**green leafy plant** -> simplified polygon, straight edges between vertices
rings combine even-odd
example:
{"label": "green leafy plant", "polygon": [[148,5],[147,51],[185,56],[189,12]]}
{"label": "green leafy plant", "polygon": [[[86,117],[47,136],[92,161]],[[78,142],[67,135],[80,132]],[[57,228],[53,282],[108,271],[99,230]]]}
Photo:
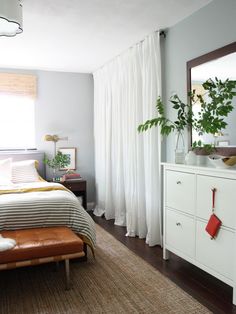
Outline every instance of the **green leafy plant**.
{"label": "green leafy plant", "polygon": [[224,120],[234,108],[232,102],[233,99],[236,95],[236,81],[230,80],[222,81],[215,77],[215,80],[209,79],[205,82],[202,85],[205,91],[206,91],[204,95],[197,95],[195,90],[189,93],[190,99],[192,104],[199,102],[201,106],[201,109],[198,113],[198,117],[193,117],[192,122],[192,127],[196,130],[200,136],[204,133],[213,134],[217,133],[226,128],[227,124]]}
{"label": "green leafy plant", "polygon": [[[198,151],[200,155],[202,154],[203,155],[208,155],[214,152],[216,149],[214,144],[208,144],[202,143],[202,141],[200,140],[198,141],[194,141],[192,144],[192,150],[197,151]],[[201,151],[201,154],[200,153]]]}
{"label": "green leafy plant", "polygon": [[50,168],[57,169],[64,168],[70,164],[70,157],[68,155],[62,154],[59,150],[53,159],[48,159],[46,156],[44,159],[44,163],[48,165]]}
{"label": "green leafy plant", "polygon": [[[197,131],[198,135],[202,135],[205,133],[215,134],[226,128],[227,124],[224,120],[234,108],[232,103],[233,99],[236,95],[236,81],[228,79],[224,81],[215,78],[215,80],[209,79],[205,82],[202,85],[205,90],[205,94],[203,95],[196,94],[196,89],[189,93],[190,103],[184,104],[176,94],[170,98],[170,102],[173,104],[172,108],[177,111],[177,118],[174,122],[165,117],[164,105],[160,97],[158,97],[156,105],[158,115],[154,118],[145,122],[146,123],[138,125],[138,131],[141,132],[145,131],[154,126],[160,125],[160,131],[162,135],[168,135],[174,131],[180,132],[187,128],[192,128]],[[214,151],[214,144],[205,144],[200,141],[197,141],[192,144],[193,149],[199,148],[203,148],[209,152]],[[201,109],[196,117],[191,108],[196,102],[200,102],[201,106]]]}
{"label": "green leafy plant", "polygon": [[141,132],[145,131],[151,127],[159,125],[160,127],[160,131],[162,135],[168,135],[172,132],[174,131],[178,131],[178,132],[182,131],[192,123],[192,109],[190,105],[188,104],[183,103],[178,96],[179,95],[173,95],[170,99],[170,101],[173,105],[173,109],[177,110],[177,118],[175,121],[171,121],[171,120],[165,117],[164,105],[160,97],[159,96],[156,103],[157,113],[158,111],[158,116],[150,120],[147,120],[144,124],[140,124],[138,127],[138,131]]}

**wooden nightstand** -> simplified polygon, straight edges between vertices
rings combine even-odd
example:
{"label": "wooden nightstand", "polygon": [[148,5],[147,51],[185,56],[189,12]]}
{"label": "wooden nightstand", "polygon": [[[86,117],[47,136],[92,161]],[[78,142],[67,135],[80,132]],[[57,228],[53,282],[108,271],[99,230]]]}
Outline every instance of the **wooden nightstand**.
{"label": "wooden nightstand", "polygon": [[63,185],[68,189],[72,191],[76,196],[82,196],[83,199],[82,204],[85,210],[86,208],[87,210],[87,199],[86,184],[86,180],[73,180],[69,181],[70,180],[62,182],[57,182]]}

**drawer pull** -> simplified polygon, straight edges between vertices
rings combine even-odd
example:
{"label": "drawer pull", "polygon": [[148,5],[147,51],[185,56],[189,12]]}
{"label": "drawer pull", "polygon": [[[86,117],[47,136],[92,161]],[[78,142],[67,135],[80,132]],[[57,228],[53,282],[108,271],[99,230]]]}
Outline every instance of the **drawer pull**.
{"label": "drawer pull", "polygon": [[212,211],[214,214],[215,208],[215,196],[217,189],[213,187],[211,190],[212,192]]}
{"label": "drawer pull", "polygon": [[181,226],[181,223],[180,222],[176,222],[176,226]]}
{"label": "drawer pull", "polygon": [[181,181],[178,181],[175,183],[180,184],[181,184]]}

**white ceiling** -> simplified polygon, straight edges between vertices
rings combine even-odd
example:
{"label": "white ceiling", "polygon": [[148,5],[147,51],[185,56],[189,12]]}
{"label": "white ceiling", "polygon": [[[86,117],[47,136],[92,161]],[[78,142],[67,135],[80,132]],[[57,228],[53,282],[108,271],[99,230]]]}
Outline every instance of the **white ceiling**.
{"label": "white ceiling", "polygon": [[148,34],[156,30],[170,27],[210,2],[211,0],[109,0],[23,0],[23,7],[24,33],[12,38],[0,37],[0,67],[11,68],[37,69],[76,72],[92,72],[135,43],[141,40]]}

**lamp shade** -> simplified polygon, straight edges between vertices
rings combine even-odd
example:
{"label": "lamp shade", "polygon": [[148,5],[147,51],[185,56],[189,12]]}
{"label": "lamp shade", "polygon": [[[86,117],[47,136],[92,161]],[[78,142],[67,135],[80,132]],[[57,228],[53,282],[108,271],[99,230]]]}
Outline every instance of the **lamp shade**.
{"label": "lamp shade", "polygon": [[49,134],[45,135],[44,140],[46,141],[50,141],[57,142],[59,139],[60,138],[56,135],[47,135]]}
{"label": "lamp shade", "polygon": [[20,1],[21,0],[1,0],[0,3],[0,36],[4,36],[11,37],[16,35],[17,34],[22,33],[23,30],[22,25],[22,5]]}

